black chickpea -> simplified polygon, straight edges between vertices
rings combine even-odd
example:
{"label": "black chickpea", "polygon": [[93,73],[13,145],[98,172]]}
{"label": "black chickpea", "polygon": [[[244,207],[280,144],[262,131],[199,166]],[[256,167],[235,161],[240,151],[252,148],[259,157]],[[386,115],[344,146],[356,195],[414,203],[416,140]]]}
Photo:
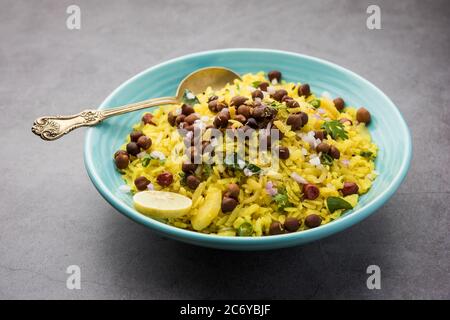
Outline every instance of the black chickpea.
{"label": "black chickpea", "polygon": [[137,142],[138,138],[144,135],[142,131],[135,131],[137,130],[130,132],[130,140],[133,142]]}
{"label": "black chickpea", "polygon": [[316,214],[309,214],[305,219],[305,225],[309,228],[314,228],[320,226],[322,220],[320,216]]}
{"label": "black chickpea", "polygon": [[335,159],[339,159],[340,157],[340,152],[335,146],[331,146],[329,152],[328,152],[331,157]]}
{"label": "black chickpea", "polygon": [[193,175],[189,175],[186,179],[186,184],[190,189],[194,190],[198,187],[201,182],[200,179]]}
{"label": "black chickpea", "polygon": [[152,140],[148,137],[144,135],[140,137],[139,138],[137,141],[138,146],[144,150],[146,150],[150,148],[152,144]]}
{"label": "black chickpea", "polygon": [[298,94],[299,96],[303,96],[308,97],[311,93],[309,84],[304,84],[300,86],[299,86],[298,90]]}
{"label": "black chickpea", "polygon": [[356,117],[359,122],[362,122],[366,124],[369,124],[371,120],[371,117],[370,112],[366,109],[362,107],[357,110]]}
{"label": "black chickpea", "polygon": [[264,97],[264,95],[262,91],[260,90],[256,90],[252,92],[252,97],[254,101],[256,98],[263,99]]}
{"label": "black chickpea", "polygon": [[282,75],[280,71],[276,70],[271,70],[273,71],[268,72],[268,77],[270,81],[274,81],[272,80],[276,79],[278,83],[279,81],[280,83]]}
{"label": "black chickpea", "polygon": [[131,142],[126,145],[126,149],[128,153],[129,154],[135,156],[140,152],[140,148],[136,142]]}
{"label": "black chickpea", "polygon": [[300,226],[300,222],[297,218],[291,217],[287,217],[285,220],[284,224],[284,228],[288,231],[290,232],[294,232],[298,230]]}
{"label": "black chickpea", "polygon": [[272,222],[269,228],[269,235],[277,235],[285,233],[280,222],[276,221]]}
{"label": "black chickpea", "polygon": [[225,213],[230,212],[234,210],[238,204],[237,200],[234,199],[230,197],[225,197],[222,199],[221,210]]}

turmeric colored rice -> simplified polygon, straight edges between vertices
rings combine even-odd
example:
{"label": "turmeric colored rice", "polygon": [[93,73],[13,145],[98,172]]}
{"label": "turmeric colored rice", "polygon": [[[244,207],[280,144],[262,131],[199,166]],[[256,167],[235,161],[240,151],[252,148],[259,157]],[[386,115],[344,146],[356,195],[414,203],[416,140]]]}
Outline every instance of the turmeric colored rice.
{"label": "turmeric colored rice", "polygon": [[[151,146],[147,149],[141,148],[135,151],[128,145],[131,141],[129,135],[122,148],[128,159],[126,167],[116,163],[131,194],[147,189],[170,191],[192,198],[192,206],[189,213],[179,218],[161,219],[166,223],[176,227],[203,233],[224,236],[265,236],[305,230],[329,223],[337,219],[346,211],[356,206],[360,196],[369,190],[377,175],[374,162],[377,155],[377,146],[372,141],[368,129],[370,118],[360,116],[358,109],[331,98],[328,93],[305,93],[301,83],[285,82],[280,75],[268,80],[267,73],[261,72],[254,74],[246,74],[216,92],[209,88],[203,93],[196,96],[195,102],[190,101],[196,116],[195,124],[202,127],[202,140],[209,141],[208,128],[218,126],[216,118],[222,112],[228,112],[226,128],[238,130],[250,125],[249,120],[256,104],[269,108],[276,114],[268,122],[280,132],[280,145],[288,149],[288,157],[282,156],[277,170],[266,169],[262,163],[253,163],[258,172],[248,171],[244,172],[237,167],[231,168],[222,162],[209,165],[198,165],[193,172],[184,172],[182,166],[187,160],[185,139],[178,130],[183,119],[178,117],[181,113],[181,104],[162,106],[153,111],[145,120],[135,124],[132,130],[150,138]],[[199,216],[200,211],[206,212],[211,204],[207,202],[208,193],[220,192],[222,197],[234,204],[224,212],[224,202],[220,211],[207,215]],[[236,96],[247,97],[245,104],[250,108],[250,115],[237,118],[239,105],[233,105],[232,100]],[[288,117],[306,113],[308,121],[300,120],[301,128],[294,129]],[[224,142],[214,146],[216,152],[235,147],[233,143]],[[223,104],[224,110],[216,112],[209,103],[214,100]],[[233,200],[229,188],[236,183],[238,195]],[[306,194],[305,190],[310,187],[318,193]],[[189,186],[186,179],[191,175],[193,185]],[[281,100],[277,93],[282,94],[286,93]]]}

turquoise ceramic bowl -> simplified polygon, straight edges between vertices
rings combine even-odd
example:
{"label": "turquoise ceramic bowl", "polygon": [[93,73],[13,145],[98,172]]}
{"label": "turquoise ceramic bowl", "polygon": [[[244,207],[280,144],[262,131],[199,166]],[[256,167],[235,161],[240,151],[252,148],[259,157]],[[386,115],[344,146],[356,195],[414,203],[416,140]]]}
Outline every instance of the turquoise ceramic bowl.
{"label": "turquoise ceramic bowl", "polygon": [[143,112],[136,112],[112,118],[97,126],[88,129],[85,142],[84,153],[85,164],[89,175],[96,188],[107,201],[121,213],[164,236],[192,244],[209,247],[237,250],[255,250],[280,248],[302,244],[323,238],[348,228],[372,214],[393,195],[406,175],[410,164],[411,154],[411,139],[408,127],[399,111],[390,99],[370,82],[348,70],[329,62],[308,56],[288,52],[260,49],[232,49],[203,52],[189,55],[165,62],[146,70],[127,81],[114,91],[101,105],[100,110],[155,97],[173,95],[179,82],[188,74],[197,69],[209,66],[224,66],[241,73],[265,71],[276,69],[281,71],[285,80],[309,83],[316,93],[327,91],[333,96],[342,96],[349,105],[366,107],[372,113],[372,121],[369,127],[373,140],[379,145],[379,153],[376,162],[376,169],[379,175],[369,192],[361,198],[358,205],[338,220],[317,228],[295,233],[274,236],[258,237],[223,237],[198,233],[177,228],[165,224],[141,214],[133,208],[131,195],[121,193],[118,187],[124,183],[112,162],[112,155],[122,144],[132,125],[139,121]]}

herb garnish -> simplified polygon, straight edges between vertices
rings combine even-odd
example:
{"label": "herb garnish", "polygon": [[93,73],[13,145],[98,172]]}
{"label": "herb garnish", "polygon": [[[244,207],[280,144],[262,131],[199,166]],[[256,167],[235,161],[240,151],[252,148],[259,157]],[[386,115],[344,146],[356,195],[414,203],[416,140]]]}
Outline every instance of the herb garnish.
{"label": "herb garnish", "polygon": [[274,200],[277,206],[279,211],[281,211],[285,209],[287,207],[291,207],[292,205],[289,201],[287,194],[287,192],[285,188],[280,188],[282,189],[279,189],[277,194],[273,196],[273,200]]}
{"label": "herb garnish", "polygon": [[184,186],[186,185],[187,174],[185,172],[181,172],[179,173],[180,179],[180,184]]}
{"label": "herb garnish", "polygon": [[254,88],[258,88],[261,83],[261,81],[256,81],[252,83],[252,85]]}
{"label": "herb garnish", "polygon": [[364,151],[360,153],[360,156],[367,158],[370,158],[368,159],[372,158],[373,154],[372,152],[368,151]]}
{"label": "herb garnish", "polygon": [[332,158],[329,154],[325,153],[322,153],[321,158],[320,157],[321,162],[323,165],[327,165],[331,166],[333,163],[333,156]]}
{"label": "herb garnish", "polygon": [[333,121],[328,121],[322,124],[321,128],[325,130],[330,135],[335,139],[339,138],[344,139],[348,139],[348,136],[343,124],[336,120],[331,120]]}
{"label": "herb garnish", "polygon": [[253,231],[253,228],[251,224],[247,222],[243,222],[238,228],[237,231],[237,235],[240,236],[251,236]]}
{"label": "herb garnish", "polygon": [[337,210],[341,209],[345,209],[345,210],[353,208],[351,204],[345,200],[341,198],[337,197],[328,197],[327,200],[327,204],[328,210],[332,213]]}
{"label": "herb garnish", "polygon": [[314,101],[313,99],[310,103],[313,107],[317,109],[318,108],[320,107],[320,100],[316,99]]}
{"label": "herb garnish", "polygon": [[238,156],[235,152],[232,157],[229,157],[225,158],[224,163],[227,168],[237,171],[243,171],[246,169],[250,171],[255,174],[259,174],[261,172],[261,168],[258,166],[254,164],[248,162],[238,157]]}
{"label": "herb garnish", "polygon": [[194,105],[200,103],[198,99],[190,90],[186,89],[183,95],[182,99],[183,103],[191,105]]}

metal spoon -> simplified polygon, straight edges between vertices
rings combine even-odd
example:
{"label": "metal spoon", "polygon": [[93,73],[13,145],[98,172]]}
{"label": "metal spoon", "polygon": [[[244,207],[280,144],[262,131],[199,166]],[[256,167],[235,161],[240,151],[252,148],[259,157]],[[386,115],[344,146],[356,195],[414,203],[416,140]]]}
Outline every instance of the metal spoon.
{"label": "metal spoon", "polygon": [[100,110],[90,109],[92,110],[85,110],[75,115],[63,116],[46,116],[36,119],[32,127],[32,132],[43,139],[48,141],[57,139],[75,129],[84,126],[93,126],[110,117],[151,107],[160,105],[175,104],[181,103],[185,90],[189,90],[195,95],[203,92],[210,86],[214,91],[223,88],[227,83],[231,83],[236,79],[240,79],[239,75],[231,70],[221,67],[207,67],[195,71],[184,78],[180,83],[177,89],[176,96],[172,97],[164,97],[151,99],[110,109]]}

